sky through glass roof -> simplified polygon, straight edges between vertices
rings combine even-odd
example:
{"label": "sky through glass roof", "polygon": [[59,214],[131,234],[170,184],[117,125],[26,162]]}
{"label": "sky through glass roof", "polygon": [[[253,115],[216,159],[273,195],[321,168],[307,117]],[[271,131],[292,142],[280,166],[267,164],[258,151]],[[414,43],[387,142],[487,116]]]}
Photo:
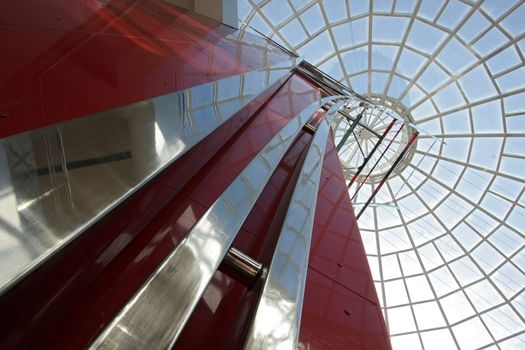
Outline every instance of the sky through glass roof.
{"label": "sky through glass roof", "polygon": [[[525,341],[525,107],[525,0],[337,0],[315,1],[301,0],[271,1],[239,0],[241,26],[250,26],[297,53],[342,83],[413,123],[426,132],[418,138],[413,153],[387,182],[359,222],[375,283],[395,349],[525,349]],[[378,182],[372,179],[354,199],[356,207],[366,199]],[[359,159],[355,141],[350,140],[344,151],[348,162]]]}

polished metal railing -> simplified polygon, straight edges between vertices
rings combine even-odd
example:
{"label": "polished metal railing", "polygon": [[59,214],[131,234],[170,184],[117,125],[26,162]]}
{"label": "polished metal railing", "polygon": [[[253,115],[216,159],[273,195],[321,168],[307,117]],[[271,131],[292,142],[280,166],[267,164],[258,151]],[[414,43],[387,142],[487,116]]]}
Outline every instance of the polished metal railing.
{"label": "polished metal railing", "polygon": [[[355,117],[351,117],[343,108],[339,111],[347,120],[352,121],[347,130],[343,138],[337,145],[337,150],[340,151],[344,144],[350,137],[356,127],[358,126],[367,130],[377,138],[377,141],[370,152],[364,156],[363,162],[355,167],[356,170],[349,179],[348,188],[351,187],[361,174],[364,169],[372,159],[375,153],[382,144],[390,140],[385,139],[393,124],[398,122],[404,127],[412,130],[406,149],[403,149],[401,158],[395,160],[391,168],[387,170],[388,176],[380,181],[379,189],[396,168],[413,145],[419,134],[432,138],[435,142],[439,140],[435,137],[430,135],[413,123],[391,113],[385,108],[376,104],[340,82],[310,63],[306,60],[303,60],[297,69],[302,75],[320,87],[329,95],[343,95],[360,101],[360,106],[364,109]],[[386,132],[381,135],[360,121],[362,120],[367,108],[374,108],[382,111],[386,117],[391,119],[391,123]],[[245,22],[242,22],[245,27],[249,28],[265,39],[270,43],[279,48],[293,57],[300,57],[296,53],[285,47],[259,31]],[[357,216],[358,219],[375,197],[377,193],[377,188],[370,197],[366,199]],[[352,197],[354,199],[362,186],[361,184]],[[371,170],[365,177],[364,183],[371,173]],[[384,157],[383,153],[377,161]]]}
{"label": "polished metal railing", "polygon": [[[0,140],[0,193],[2,198],[0,216],[0,242],[7,242],[0,253],[0,295],[85,231],[95,223],[244,108],[274,84],[281,85],[301,61],[293,58],[265,68],[250,71],[118,108],[6,138]],[[46,147],[47,154],[42,154],[41,143],[56,135],[60,136],[59,146]],[[66,186],[52,180],[59,175],[65,180]],[[235,93],[225,96],[221,95],[226,89]],[[93,168],[99,172],[94,177]]]}
{"label": "polished metal railing", "polygon": [[272,349],[276,348],[291,349],[296,349],[298,340],[302,308],[312,234],[322,165],[329,134],[331,121],[344,102],[339,102],[332,106],[318,127],[311,142],[296,183],[278,240],[254,317],[245,342],[245,349]]}
{"label": "polished metal railing", "polygon": [[[335,96],[322,99],[310,105],[297,115],[267,143],[212,205],[138,291],[128,304],[123,308],[92,345],[92,349],[138,349],[142,348],[155,349],[166,349],[174,344],[188,320],[215,272],[223,260],[242,225],[287,150],[316,110],[328,102],[342,98],[342,96]],[[304,271],[300,274],[305,276],[307,265],[299,266]],[[322,125],[322,133],[326,134],[326,121]],[[322,163],[322,157],[315,162]]]}

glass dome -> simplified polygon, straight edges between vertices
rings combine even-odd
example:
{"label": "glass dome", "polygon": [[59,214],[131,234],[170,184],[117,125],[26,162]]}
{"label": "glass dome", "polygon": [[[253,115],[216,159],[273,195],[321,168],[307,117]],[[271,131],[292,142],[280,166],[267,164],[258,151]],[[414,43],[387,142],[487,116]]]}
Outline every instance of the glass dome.
{"label": "glass dome", "polygon": [[[525,66],[525,2],[517,0],[335,0],[317,1],[297,0],[277,1],[239,0],[241,27],[249,26],[295,52],[337,80],[413,124],[422,132],[402,166],[398,167],[360,219],[359,224],[378,293],[389,329],[394,349],[525,349],[525,343]],[[384,166],[380,167],[354,199],[356,208],[368,198],[396,151],[394,147],[386,153]],[[354,136],[342,145],[340,154],[346,174],[358,160],[359,152]],[[342,136],[335,123],[336,144]],[[370,124],[369,129],[377,131],[385,126]],[[355,135],[365,143],[370,134]]]}

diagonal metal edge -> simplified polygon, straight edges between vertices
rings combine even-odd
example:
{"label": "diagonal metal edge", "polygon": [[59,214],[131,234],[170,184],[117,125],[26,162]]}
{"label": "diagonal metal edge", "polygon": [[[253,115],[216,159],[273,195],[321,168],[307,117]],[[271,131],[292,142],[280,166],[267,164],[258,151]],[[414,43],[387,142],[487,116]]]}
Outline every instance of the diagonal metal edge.
{"label": "diagonal metal edge", "polygon": [[326,117],[319,126],[312,140],[296,184],[292,196],[263,288],[245,343],[244,349],[271,349],[275,348],[296,349],[300,324],[302,307],[312,232],[322,165],[330,128],[331,121],[344,102],[340,102],[331,107]]}
{"label": "diagonal metal edge", "polygon": [[[91,204],[99,209],[95,212],[76,212],[74,219],[68,227],[59,229],[53,224],[57,218],[44,216],[25,218],[25,213],[15,207],[5,211],[4,215],[14,211],[26,225],[21,231],[28,240],[43,237],[42,231],[54,233],[46,236],[50,241],[45,244],[38,242],[33,244],[38,250],[29,258],[22,260],[14,260],[8,257],[23,255],[27,247],[22,245],[12,248],[17,254],[0,255],[0,264],[4,269],[0,277],[0,296],[72,241],[192,148],[255,99],[268,88],[286,76],[301,62],[297,58],[275,64],[269,67],[258,69],[157,97],[125,106],[16,135],[0,139],[0,149],[10,147],[21,147],[33,138],[39,139],[44,135],[56,133],[60,134],[65,130],[76,137],[79,144],[97,149],[98,147],[83,131],[87,124],[96,124],[106,118],[121,118],[123,114],[133,118],[133,107],[148,104],[168,107],[164,109],[159,108],[159,113],[153,117],[170,118],[165,142],[166,146],[155,155],[158,163],[147,168],[145,164],[142,174],[129,180],[129,186],[110,190],[99,188],[99,192],[112,193],[112,196]],[[239,85],[239,92],[232,98],[221,98],[219,89],[228,85],[228,81]],[[0,229],[0,240],[5,236],[16,236],[22,234],[13,229],[7,232]],[[12,192],[16,189],[14,183],[0,183],[0,187]],[[205,96],[207,102],[198,104],[191,100],[197,96]],[[43,195],[36,194],[34,202],[38,202]],[[143,156],[136,150],[135,158]],[[36,220],[39,225],[30,226]],[[205,91],[213,91],[210,96]],[[4,214],[0,211],[0,221]],[[83,135],[83,140],[77,137]],[[94,197],[90,200],[99,199]]]}
{"label": "diagonal metal edge", "polygon": [[130,301],[92,344],[90,349],[143,349],[163,349],[172,347],[201,297],[213,275],[227,252],[241,226],[285,153],[315,110],[325,103],[341,96],[325,98],[310,105],[294,118],[276,135],[272,139],[234,180],[144,284]]}

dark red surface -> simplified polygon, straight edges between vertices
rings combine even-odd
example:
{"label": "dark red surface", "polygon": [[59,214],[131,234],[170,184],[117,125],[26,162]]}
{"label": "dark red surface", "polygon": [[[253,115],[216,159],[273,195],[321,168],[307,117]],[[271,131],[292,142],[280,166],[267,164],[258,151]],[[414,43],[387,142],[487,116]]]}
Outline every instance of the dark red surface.
{"label": "dark red surface", "polygon": [[[286,60],[286,54],[266,48],[262,39],[248,35],[241,39],[233,29],[177,8],[161,0],[113,1],[102,7],[98,1],[51,0],[44,5],[38,0],[0,1],[0,65],[0,137],[123,105]],[[16,286],[0,297],[0,348],[83,348],[108,323],[181,238],[260,149],[291,118],[319,96],[319,89],[295,75],[271,88],[175,163]],[[300,339],[302,346],[311,349],[384,349],[389,344],[363,247],[333,143],[329,142],[324,163],[315,220]],[[177,344],[178,348],[239,348],[257,298],[256,289],[249,289],[218,271]],[[234,246],[264,262],[268,262],[290,193],[291,184],[311,136],[304,131],[283,159],[236,238]]]}
{"label": "dark red surface", "polygon": [[[35,341],[44,344],[57,344],[57,339],[66,344],[79,346],[100,327],[99,318],[107,322],[111,308],[102,312],[102,316],[91,313],[89,317],[82,313],[91,309],[89,302],[95,297],[105,298],[103,291],[108,282],[115,279],[112,262],[124,250],[137,245],[133,240],[166,204],[203,166],[280,86],[284,80],[269,89],[180,160],[100,222],[17,286],[0,298],[0,347],[23,347]],[[177,21],[190,21],[187,28],[198,27],[192,35],[200,34],[205,37],[207,31],[218,42],[221,35],[231,34],[232,29],[207,21],[199,22],[179,11],[182,15]],[[191,202],[184,207],[184,197],[177,197],[182,201],[177,208],[183,223],[190,219],[186,216],[194,212],[199,213],[199,205]],[[196,83],[203,83],[216,77],[207,75],[207,69],[215,69],[217,64],[213,63],[196,68],[202,72],[194,77]],[[39,126],[40,120],[32,113],[24,122],[27,128]],[[36,84],[34,75],[14,82],[18,84]],[[106,102],[118,105],[120,96],[106,95]],[[252,60],[245,64],[256,66],[263,63],[264,53],[260,53],[259,60]],[[149,273],[155,267],[144,263],[144,269]],[[119,86],[125,99],[129,97],[124,86]],[[239,41],[237,46],[244,47],[253,43]],[[138,80],[147,78],[144,72],[140,70],[141,75],[137,75]],[[39,18],[34,12],[20,10],[22,15],[34,14]],[[16,71],[1,70],[8,75],[20,73]],[[71,80],[79,72],[69,71]],[[6,16],[3,20],[17,18],[16,12],[12,17]],[[71,332],[64,332],[70,326],[76,328]],[[179,236],[184,233],[185,226],[181,226]],[[113,310],[118,310],[120,304],[113,304]],[[10,36],[4,31],[0,31],[1,35]],[[68,89],[58,86],[57,91]],[[217,30],[209,30],[210,24]],[[83,320],[82,325],[77,324],[79,319]],[[192,43],[191,48],[200,48]],[[146,91],[141,98],[151,93]],[[171,242],[164,251],[172,247]],[[241,62],[246,59],[235,57]],[[8,6],[4,1],[0,6]],[[96,52],[91,52],[91,56],[96,56]],[[38,41],[38,37],[30,39]],[[71,32],[76,35],[81,32]],[[257,50],[257,46],[250,49]],[[32,29],[28,32],[37,32]]]}
{"label": "dark red surface", "polygon": [[285,54],[262,45],[263,41],[247,33],[241,41],[234,29],[176,7],[160,0],[111,1],[103,7],[98,1],[49,0],[44,5],[38,0],[5,0],[0,2],[0,66],[0,133],[1,137],[142,100],[269,65],[288,59]]}
{"label": "dark red surface", "polygon": [[321,176],[321,180],[316,212],[309,264],[311,268],[321,272],[352,291],[371,301],[378,301],[363,245],[340,165],[336,150],[328,143],[324,166]]}
{"label": "dark red surface", "polygon": [[[249,325],[247,317],[257,301],[252,292],[242,285],[219,271],[215,274],[214,281],[219,280],[232,288],[220,288],[214,283],[207,288],[205,293],[176,344],[175,349],[231,349],[242,348],[241,334],[246,331],[245,327]],[[233,246],[251,256],[258,257],[265,242],[275,240],[274,236],[268,234],[268,230],[271,223],[271,216],[276,210],[289,184],[291,173],[299,161],[301,153],[297,154],[297,150],[303,151],[310,139],[310,135],[304,133],[294,144],[278,167],[245,223],[234,241]],[[210,305],[210,300],[214,300],[217,306],[215,311]],[[221,294],[221,298],[217,300],[217,294]],[[292,168],[287,164],[293,163]]]}
{"label": "dark red surface", "polygon": [[332,138],[328,141],[322,172],[315,217],[304,303],[301,324],[300,349],[391,349],[387,330],[381,312],[363,245],[334,143]]}
{"label": "dark red surface", "polygon": [[[82,347],[107,323],[196,221],[251,159],[291,117],[275,112],[285,108],[284,104],[294,101],[294,115],[313,101],[319,93],[312,89],[308,95],[304,90],[297,95],[293,92],[306,83],[296,77],[292,77],[270,99],[244,126],[243,123],[250,115],[242,111],[228,123],[223,126],[129,200],[84,234],[72,244],[0,299],[0,309],[7,311],[3,315],[17,315],[13,317],[0,317],[1,343],[3,347],[32,345],[49,346]],[[228,286],[219,284],[225,287],[223,304],[239,298],[227,299],[245,290],[241,287],[234,288],[237,282],[229,279]],[[245,249],[252,233],[239,236],[239,246]],[[226,324],[223,313],[207,322]],[[32,298],[26,299],[36,288],[40,293]],[[254,112],[258,101],[245,109]],[[283,99],[283,95],[296,95]],[[236,134],[226,142],[238,130]]]}
{"label": "dark red surface", "polygon": [[382,315],[376,304],[366,300],[323,275],[313,269],[309,269],[304,300],[301,323],[301,329],[299,349],[349,349],[372,350],[391,349],[382,324]]}

